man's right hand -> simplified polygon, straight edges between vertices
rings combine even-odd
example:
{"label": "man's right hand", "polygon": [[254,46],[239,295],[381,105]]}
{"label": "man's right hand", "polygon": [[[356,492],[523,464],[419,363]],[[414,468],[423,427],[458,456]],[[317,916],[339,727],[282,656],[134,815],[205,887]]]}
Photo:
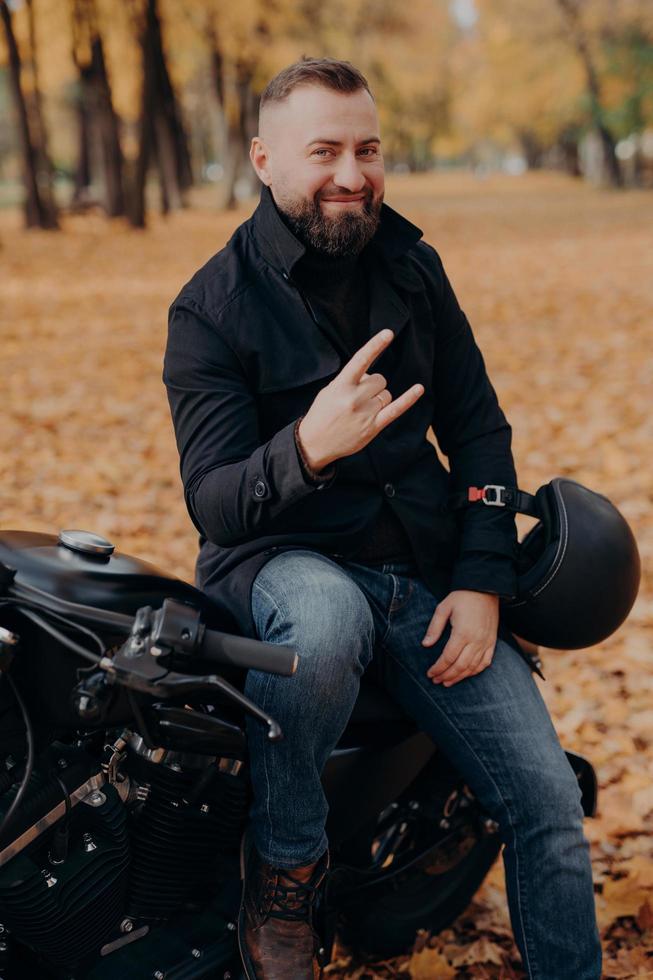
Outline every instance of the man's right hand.
{"label": "man's right hand", "polygon": [[386,386],[386,379],[379,373],[368,375],[366,370],[394,338],[394,333],[387,328],[379,332],[354,354],[334,379],[319,392],[299,426],[298,434],[306,460],[314,470],[319,471],[337,459],[354,454],[371,442],[380,431],[411,407],[424,392],[423,384],[415,384],[394,401]]}

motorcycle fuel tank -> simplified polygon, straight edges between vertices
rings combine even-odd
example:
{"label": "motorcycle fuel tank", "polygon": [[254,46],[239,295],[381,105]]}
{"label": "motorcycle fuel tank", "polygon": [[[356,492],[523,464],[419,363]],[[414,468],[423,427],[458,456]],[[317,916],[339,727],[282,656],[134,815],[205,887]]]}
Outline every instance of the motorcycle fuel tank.
{"label": "motorcycle fuel tank", "polygon": [[141,606],[159,607],[167,596],[202,608],[206,621],[211,618],[212,604],[206,595],[183,580],[166,574],[155,566],[137,558],[116,551],[114,545],[99,535],[83,530],[63,530],[59,535],[17,530],[0,530],[0,562],[16,571],[16,582],[35,587],[49,594],[68,601],[133,615]]}

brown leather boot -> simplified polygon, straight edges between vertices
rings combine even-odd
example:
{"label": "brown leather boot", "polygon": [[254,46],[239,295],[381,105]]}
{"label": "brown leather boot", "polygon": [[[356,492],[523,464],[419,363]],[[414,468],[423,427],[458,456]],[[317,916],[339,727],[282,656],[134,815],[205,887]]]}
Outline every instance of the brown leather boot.
{"label": "brown leather boot", "polygon": [[323,974],[316,957],[319,939],[313,925],[313,905],[318,890],[323,881],[329,866],[328,850],[315,864],[291,870],[274,867],[263,861],[252,841],[250,833],[246,830],[241,846],[241,871],[243,887],[238,927],[238,937],[241,957],[247,980],[318,980]]}

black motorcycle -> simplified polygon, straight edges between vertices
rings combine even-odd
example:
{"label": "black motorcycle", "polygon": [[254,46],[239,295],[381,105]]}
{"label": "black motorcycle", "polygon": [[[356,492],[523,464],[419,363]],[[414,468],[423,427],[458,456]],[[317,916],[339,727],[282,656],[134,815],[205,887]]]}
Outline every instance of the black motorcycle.
{"label": "black motorcycle", "polygon": [[[295,650],[220,631],[219,615],[206,594],[142,561],[117,552],[107,540],[85,531],[63,531],[59,536],[8,530],[0,534],[0,979],[53,978],[60,980],[192,980],[241,977],[235,927],[240,897],[239,846],[251,799],[245,726],[246,715],[265,726],[271,741],[284,737],[277,723],[241,693],[248,667],[291,676],[298,660]],[[359,954],[383,958],[405,952],[421,927],[436,933],[450,924],[469,902],[502,848],[498,830],[449,761],[380,688],[366,677],[348,727],[324,770],[323,779],[330,807],[327,827],[333,866],[317,909],[323,963],[329,960],[336,935]],[[580,756],[566,753],[582,787],[585,815],[596,813],[596,779],[592,766]],[[540,669],[535,655],[523,650],[533,669]]]}

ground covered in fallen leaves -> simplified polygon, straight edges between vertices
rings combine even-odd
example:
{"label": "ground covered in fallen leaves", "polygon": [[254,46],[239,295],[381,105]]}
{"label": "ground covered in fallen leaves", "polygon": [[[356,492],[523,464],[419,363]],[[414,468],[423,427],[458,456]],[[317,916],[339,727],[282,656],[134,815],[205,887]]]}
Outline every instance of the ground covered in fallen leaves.
{"label": "ground covered in fallen leaves", "polygon": [[[489,372],[514,431],[514,452],[521,487],[532,491],[555,475],[567,475],[608,495],[620,508],[636,532],[644,565],[643,589],[628,623],[602,646],[576,653],[544,652],[545,681],[537,679],[564,746],[590,758],[600,779],[598,815],[584,824],[591,846],[606,979],[653,976],[653,583],[650,570],[653,553],[653,414],[650,407],[653,388],[653,194],[642,192],[600,192],[558,175],[479,179],[468,176],[425,176],[390,179],[385,200],[418,224],[439,251],[487,361]],[[120,548],[192,581],[197,538],[184,509],[176,451],[161,374],[168,305],[182,284],[220,247],[251,208],[227,214],[214,213],[204,191],[189,211],[153,221],[148,232],[136,232],[96,215],[68,217],[60,234],[23,232],[17,212],[0,213],[1,306],[0,331],[4,412],[0,435],[0,527],[50,531],[79,526],[107,535]],[[470,906],[441,936],[418,936],[413,954],[389,963],[362,967],[343,956],[329,971],[330,977],[509,978],[522,976],[507,914],[500,860]]]}

